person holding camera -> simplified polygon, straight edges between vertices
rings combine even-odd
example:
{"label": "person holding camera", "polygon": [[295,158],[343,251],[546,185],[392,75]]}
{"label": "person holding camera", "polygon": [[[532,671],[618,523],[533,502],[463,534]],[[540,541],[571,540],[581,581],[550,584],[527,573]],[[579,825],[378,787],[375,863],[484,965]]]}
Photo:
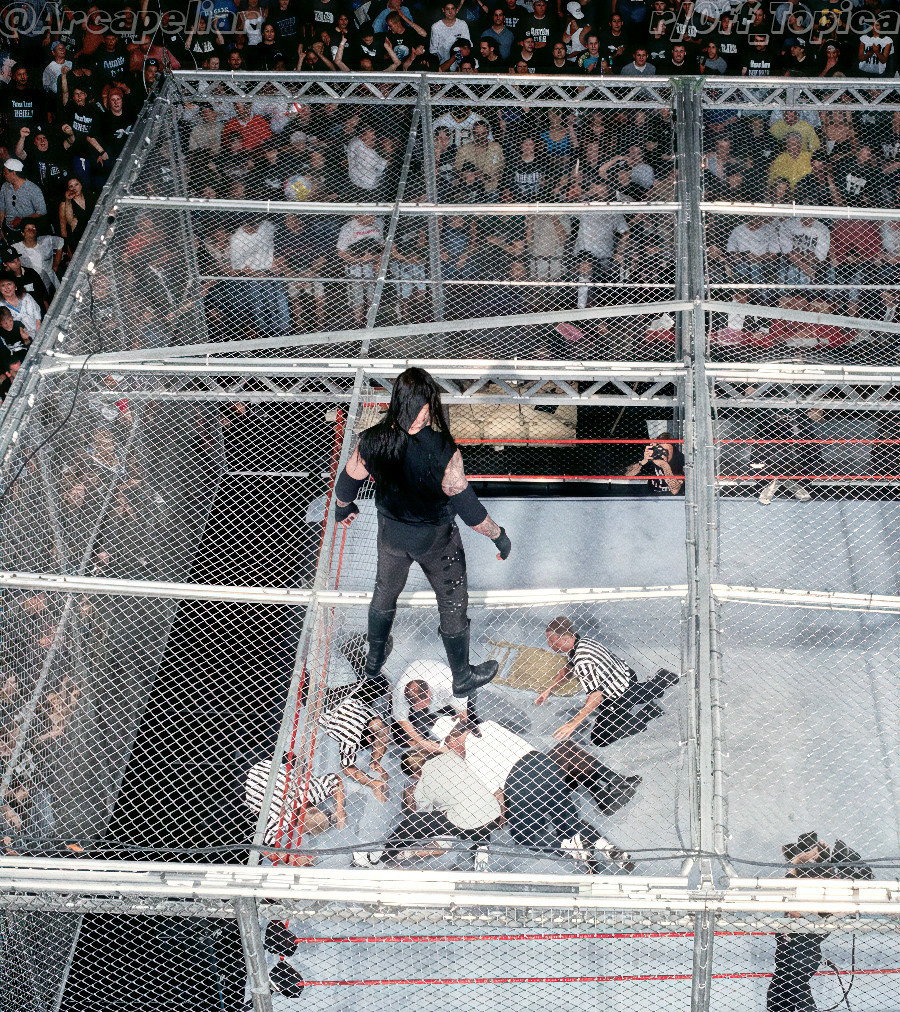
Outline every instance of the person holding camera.
{"label": "person holding camera", "polygon": [[684,488],[684,458],[679,445],[671,441],[675,438],[668,432],[663,432],[657,440],[646,445],[641,459],[627,467],[624,472],[624,476],[650,476],[647,485],[647,494],[658,495],[678,495]]}
{"label": "person holding camera", "polygon": [[[776,933],[775,969],[767,991],[766,1012],[814,1012],[815,1007],[810,984],[822,961],[821,945],[828,933],[824,931],[808,929]],[[838,879],[873,879],[874,875],[871,868],[863,863],[859,855],[839,839],[832,846],[819,839],[815,831],[801,835],[797,841],[783,845],[782,852],[790,867],[786,877]],[[799,918],[805,916],[797,912],[789,912],[788,917]],[[814,915],[821,921],[829,915]]]}

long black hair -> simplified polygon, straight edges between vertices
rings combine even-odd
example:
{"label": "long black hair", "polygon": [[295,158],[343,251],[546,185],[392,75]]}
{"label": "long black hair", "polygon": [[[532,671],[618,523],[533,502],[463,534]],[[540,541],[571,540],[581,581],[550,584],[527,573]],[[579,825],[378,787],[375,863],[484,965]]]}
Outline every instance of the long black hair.
{"label": "long black hair", "polygon": [[429,426],[441,436],[444,445],[456,449],[443,408],[440,389],[431,375],[421,368],[411,367],[399,375],[394,384],[388,408],[382,420],[361,434],[359,444],[360,453],[373,477],[392,488],[401,487],[404,477],[403,465],[409,439],[409,432],[423,406],[428,405],[430,418]]}

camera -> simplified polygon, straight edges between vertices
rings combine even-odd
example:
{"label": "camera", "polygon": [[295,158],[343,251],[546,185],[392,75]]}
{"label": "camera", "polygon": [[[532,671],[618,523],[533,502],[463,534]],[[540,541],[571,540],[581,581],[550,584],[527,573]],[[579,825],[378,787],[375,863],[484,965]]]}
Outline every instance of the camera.
{"label": "camera", "polygon": [[651,459],[658,460],[667,459],[667,454],[665,448],[657,444],[653,444],[651,448]]}
{"label": "camera", "polygon": [[836,840],[832,846],[819,839],[815,830],[800,835],[797,841],[793,841],[782,845],[782,852],[786,861],[792,862],[800,855],[816,849],[816,855],[811,860],[797,863],[792,871],[792,876],[843,879],[874,879],[874,872],[862,859],[860,854],[851,848],[843,840]]}

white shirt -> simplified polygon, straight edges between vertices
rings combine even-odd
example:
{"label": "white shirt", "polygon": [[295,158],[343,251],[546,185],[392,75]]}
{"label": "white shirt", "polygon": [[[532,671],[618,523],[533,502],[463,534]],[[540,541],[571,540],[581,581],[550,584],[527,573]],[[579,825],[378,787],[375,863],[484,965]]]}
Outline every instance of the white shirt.
{"label": "white shirt", "polygon": [[451,670],[446,664],[431,660],[417,660],[407,668],[394,688],[392,697],[393,715],[395,720],[410,721],[410,706],[405,697],[404,691],[411,681],[421,681],[427,684],[431,693],[431,700],[427,709],[433,713],[445,706],[451,706],[458,712],[465,711],[468,700],[455,697],[452,691],[452,683],[453,679]]}
{"label": "white shirt", "polygon": [[769,222],[756,229],[750,229],[746,224],[742,224],[733,229],[729,236],[727,244],[727,253],[748,253],[759,256],[769,253],[777,253],[781,251],[777,226],[773,222]]}
{"label": "white shirt", "polygon": [[346,150],[348,162],[348,174],[351,182],[362,189],[369,190],[375,189],[380,181],[386,169],[388,162],[375,151],[367,146],[359,137],[355,137],[347,145]]}
{"label": "white shirt", "polygon": [[[482,117],[471,111],[464,119],[458,120],[449,112],[443,114],[434,121],[433,125],[435,132],[442,127],[446,128],[451,134],[454,146],[458,148],[467,143],[472,142],[473,136],[474,124],[485,122]],[[489,140],[493,139],[490,129],[488,134]]]}
{"label": "white shirt", "polygon": [[71,71],[73,67],[71,60],[65,60],[63,64],[59,64],[54,59],[44,70],[42,76],[42,85],[44,90],[52,94],[57,94],[58,90],[58,82],[62,72],[62,67],[65,66]]}
{"label": "white shirt", "polygon": [[275,224],[269,220],[264,220],[253,233],[247,231],[243,226],[237,229],[230,241],[229,255],[232,269],[239,274],[250,271],[257,272],[271,272],[273,267]]}
{"label": "white shirt", "polygon": [[244,12],[244,30],[247,35],[247,46],[255,46],[260,44],[262,40],[262,33],[263,15],[261,10]]}
{"label": "white shirt", "polygon": [[441,19],[431,26],[430,52],[437,55],[441,63],[445,62],[449,57],[454,42],[459,38],[465,38],[471,41],[468,25],[464,20],[457,18],[449,28]]}
{"label": "white shirt", "polygon": [[355,243],[365,239],[376,239],[381,242],[383,236],[380,218],[370,225],[361,224],[354,218],[346,222],[342,227],[338,235],[337,246],[338,251],[345,252]]}
{"label": "white shirt", "polygon": [[793,252],[814,255],[818,261],[823,262],[827,259],[830,246],[830,232],[822,222],[815,220],[808,226],[803,224],[800,218],[787,218],[782,221],[779,230],[782,252],[786,254]]}
{"label": "white shirt", "polygon": [[447,752],[427,761],[423,766],[419,780],[414,791],[415,804],[419,810],[441,810],[453,825],[461,829],[475,829],[485,826],[499,818],[501,813],[500,804],[493,794],[472,771],[466,761],[455,753]]}
{"label": "white shirt", "polygon": [[863,57],[858,64],[859,68],[875,74],[884,74],[886,67],[886,63],[882,63],[879,57],[889,54],[892,46],[892,38],[867,34],[860,37],[859,44],[863,46]]}
{"label": "white shirt", "polygon": [[610,258],[614,255],[616,234],[624,234],[627,230],[627,224],[624,215],[606,211],[586,212],[578,217],[579,231],[576,249],[580,251],[589,251],[598,258]]}
{"label": "white shirt", "polygon": [[507,778],[515,763],[530,752],[537,751],[531,743],[492,721],[485,721],[479,725],[480,737],[470,732],[465,739],[465,761],[470,770],[492,793],[503,789]]}
{"label": "white shirt", "polygon": [[46,235],[37,238],[35,247],[30,248],[22,241],[13,244],[15,250],[19,253],[22,264],[30,267],[38,272],[46,285],[55,288],[59,282],[52,269],[52,264],[55,252],[64,246],[64,241],[61,237]]}
{"label": "white shirt", "polygon": [[32,296],[24,292],[19,298],[19,303],[17,307],[0,298],[0,305],[9,308],[15,322],[19,322],[30,337],[34,338],[37,334],[42,315],[39,305]]}
{"label": "white shirt", "polygon": [[889,255],[896,255],[900,254],[900,228],[893,228],[891,222],[887,221],[883,221],[880,226],[880,230],[882,245],[885,253]]}

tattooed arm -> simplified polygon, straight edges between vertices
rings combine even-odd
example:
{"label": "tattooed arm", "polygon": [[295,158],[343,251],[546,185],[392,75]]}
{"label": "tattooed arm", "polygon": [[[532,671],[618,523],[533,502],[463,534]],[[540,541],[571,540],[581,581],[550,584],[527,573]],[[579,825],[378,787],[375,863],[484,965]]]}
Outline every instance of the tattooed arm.
{"label": "tattooed arm", "polygon": [[442,489],[453,501],[460,518],[475,531],[493,540],[501,536],[503,529],[490,517],[470,486],[465,472],[461,453],[457,449],[445,470],[442,482]]}

